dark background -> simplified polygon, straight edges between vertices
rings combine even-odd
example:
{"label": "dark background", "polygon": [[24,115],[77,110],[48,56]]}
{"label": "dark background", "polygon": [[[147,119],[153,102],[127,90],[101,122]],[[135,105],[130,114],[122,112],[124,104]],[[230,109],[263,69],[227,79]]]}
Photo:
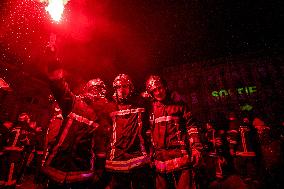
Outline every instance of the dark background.
{"label": "dark background", "polygon": [[31,72],[30,67],[40,66],[43,50],[49,40],[49,36],[52,32],[57,34],[58,55],[62,57],[67,69],[76,73],[84,79],[89,79],[98,75],[111,82],[118,73],[124,72],[130,74],[139,84],[149,73],[158,71],[165,66],[188,63],[215,58],[235,55],[252,52],[269,53],[283,49],[283,25],[284,13],[283,1],[279,0],[265,1],[254,1],[240,0],[236,1],[224,0],[215,1],[211,0],[107,0],[70,0],[66,5],[62,20],[57,24],[52,22],[52,20],[44,9],[46,5],[35,0],[1,0],[1,50],[7,59],[11,55],[15,60],[7,62],[15,65],[18,61],[24,68]]}
{"label": "dark background", "polygon": [[[77,92],[84,82],[95,77],[102,77],[110,88],[114,77],[120,73],[127,73],[133,78],[135,85],[139,91],[144,91],[144,82],[147,76],[153,73],[162,74],[173,82],[183,80],[192,80],[191,73],[199,74],[198,78],[206,78],[208,73],[223,78],[225,72],[232,75],[233,69],[254,71],[251,65],[247,70],[246,64],[255,65],[264,69],[267,74],[273,75],[272,69],[268,69],[266,62],[272,63],[274,70],[279,70],[283,64],[283,59],[278,59],[279,55],[283,55],[283,28],[284,10],[283,1],[279,0],[266,1],[262,0],[254,1],[240,0],[236,1],[224,0],[215,1],[211,0],[71,0],[67,3],[62,19],[59,23],[55,23],[44,9],[46,5],[35,0],[1,0],[0,7],[0,46],[1,60],[0,75],[13,87],[15,98],[27,104],[18,106],[19,111],[30,104],[35,104],[38,110],[46,107],[48,90],[45,84],[44,66],[44,50],[49,40],[51,33],[55,33],[57,37],[56,43],[59,56],[67,73],[67,77],[72,89]],[[205,94],[206,82],[201,79],[197,80],[196,85],[200,86],[199,94]],[[283,75],[279,74],[264,87],[273,89],[277,79],[281,80]],[[253,84],[257,83],[259,89],[263,83],[254,72],[255,78],[246,80]],[[182,92],[187,90],[186,95],[191,95],[189,84],[177,89]],[[215,91],[223,87],[236,87],[231,83],[227,86],[223,86],[222,82],[217,82]],[[218,104],[212,106],[230,107],[232,103]],[[35,95],[46,100],[34,100]],[[207,111],[206,102],[200,108]],[[185,69],[184,65],[194,65]],[[283,87],[277,85],[281,92]],[[265,97],[262,103],[269,97]],[[205,97],[200,100],[204,101]]]}

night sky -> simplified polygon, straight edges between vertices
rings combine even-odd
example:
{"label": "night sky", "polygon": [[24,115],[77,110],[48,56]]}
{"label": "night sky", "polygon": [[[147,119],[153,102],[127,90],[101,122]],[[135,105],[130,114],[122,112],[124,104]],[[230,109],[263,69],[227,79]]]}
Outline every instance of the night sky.
{"label": "night sky", "polygon": [[40,0],[1,0],[0,9],[1,22],[0,29],[0,46],[1,60],[18,66],[25,71],[40,76],[44,67],[43,54],[45,47],[48,43],[50,34],[55,33],[57,37],[56,44],[58,51],[58,55],[62,60],[65,69],[69,71],[71,75],[81,79],[86,80],[96,77],[101,77],[109,82],[119,73],[126,73],[139,82],[152,72],[158,72],[163,67],[178,64],[190,63],[196,61],[256,52],[273,52],[283,49],[283,32],[284,8],[282,0],[266,1],[260,0],[256,1],[240,0],[236,1],[224,0],[217,1],[211,0],[70,0],[65,7],[62,20],[58,23],[54,23],[45,9],[46,4],[38,2]]}

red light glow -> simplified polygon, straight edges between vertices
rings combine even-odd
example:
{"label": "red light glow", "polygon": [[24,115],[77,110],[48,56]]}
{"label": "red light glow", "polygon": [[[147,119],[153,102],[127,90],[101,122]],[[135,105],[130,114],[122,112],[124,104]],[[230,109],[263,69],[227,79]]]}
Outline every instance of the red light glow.
{"label": "red light glow", "polygon": [[54,21],[59,22],[62,16],[64,9],[64,5],[66,5],[69,0],[46,0],[44,1],[48,1],[48,6],[44,9],[46,9],[46,12],[47,10]]}

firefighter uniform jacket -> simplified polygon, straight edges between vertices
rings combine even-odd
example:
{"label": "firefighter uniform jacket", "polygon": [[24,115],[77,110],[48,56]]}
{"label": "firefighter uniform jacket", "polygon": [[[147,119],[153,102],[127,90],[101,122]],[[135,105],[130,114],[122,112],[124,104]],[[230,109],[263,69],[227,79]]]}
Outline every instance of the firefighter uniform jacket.
{"label": "firefighter uniform jacket", "polygon": [[5,148],[3,147],[7,145],[7,142],[9,134],[9,129],[5,127],[5,126],[0,123],[0,156],[4,154],[3,149]]}
{"label": "firefighter uniform jacket", "polygon": [[177,102],[171,99],[163,103],[159,102],[153,102],[152,107],[151,115],[152,119],[152,126],[151,130],[152,134],[152,140],[154,149],[154,153],[153,157],[155,166],[157,172],[165,173],[178,170],[190,166],[190,157],[191,149],[196,148],[194,149],[200,150],[202,146],[200,140],[199,132],[195,122],[191,114],[187,109],[186,105],[182,102]]}
{"label": "firefighter uniform jacket", "polygon": [[30,148],[31,142],[29,135],[30,130],[28,124],[28,123],[23,122],[19,122],[17,125],[12,128],[11,129],[9,134],[7,138],[7,144],[4,148],[4,156],[2,160],[3,161],[4,159],[4,161],[1,168],[1,175],[0,186],[15,186],[17,181],[18,181],[20,174],[19,176],[20,170],[21,170],[25,160],[24,158],[27,150],[28,149]]}
{"label": "firefighter uniform jacket", "polygon": [[111,131],[112,134],[108,151],[107,155],[106,168],[108,171],[121,172],[128,172],[133,169],[142,167],[150,164],[150,159],[148,155],[148,148],[146,136],[146,131],[148,130],[149,124],[147,124],[149,121],[145,107],[145,105],[142,99],[132,99],[130,104],[118,104],[116,110],[111,113],[113,123]]}
{"label": "firefighter uniform jacket", "polygon": [[234,119],[236,120],[230,120],[229,125],[229,129],[227,133],[227,138],[229,143],[229,147],[235,151],[236,155],[236,156],[245,157],[255,157],[256,155],[255,150],[256,146],[255,141],[255,133],[253,129],[248,124],[244,123],[240,124],[238,120]]}
{"label": "firefighter uniform jacket", "polygon": [[208,179],[221,178],[223,178],[224,175],[223,170],[225,161],[226,153],[225,147],[223,139],[222,132],[221,131],[217,131],[214,129],[208,129],[204,134],[204,153],[205,151],[204,160],[205,168],[209,174],[208,175]]}
{"label": "firefighter uniform jacket", "polygon": [[97,122],[97,115],[92,107],[88,104],[80,97],[76,96],[70,91],[66,82],[62,79],[56,79],[51,81],[51,90],[61,109],[64,118],[55,142],[52,146],[50,150],[44,166],[42,170],[44,174],[54,181],[60,183],[70,183],[86,181],[90,180],[95,175],[95,167],[94,165],[96,156],[94,148],[95,144],[95,130],[99,125]]}

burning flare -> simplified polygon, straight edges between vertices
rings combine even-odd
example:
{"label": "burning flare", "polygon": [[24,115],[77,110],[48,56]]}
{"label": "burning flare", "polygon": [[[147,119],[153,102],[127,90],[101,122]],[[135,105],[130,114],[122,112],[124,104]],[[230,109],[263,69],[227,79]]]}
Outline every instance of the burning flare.
{"label": "burning flare", "polygon": [[53,20],[56,20],[54,21],[59,22],[63,13],[64,9],[64,5],[66,5],[69,0],[41,0],[41,2],[45,2],[49,4],[48,5],[45,9],[47,10],[45,11],[48,11]]}

